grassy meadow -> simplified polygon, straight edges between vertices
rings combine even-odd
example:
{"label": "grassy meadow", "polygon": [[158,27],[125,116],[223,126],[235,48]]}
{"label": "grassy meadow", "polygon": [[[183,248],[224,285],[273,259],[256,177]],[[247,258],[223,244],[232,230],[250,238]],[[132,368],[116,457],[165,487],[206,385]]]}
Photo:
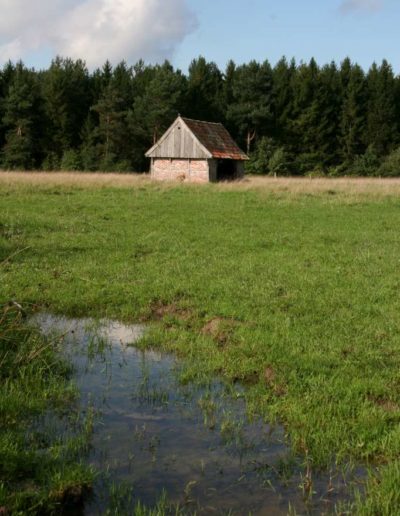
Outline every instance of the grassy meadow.
{"label": "grassy meadow", "polygon": [[41,310],[72,316],[108,317],[127,322],[150,321],[151,330],[142,344],[170,350],[186,360],[184,381],[205,381],[216,374],[228,382],[239,381],[245,385],[249,412],[283,423],[290,443],[312,470],[356,463],[373,467],[367,486],[367,498],[356,501],[351,513],[388,515],[400,513],[400,295],[400,180],[359,179],[270,179],[252,178],[236,184],[202,185],[152,184],[147,178],[127,175],[0,173],[0,304],[15,300],[28,311]]}

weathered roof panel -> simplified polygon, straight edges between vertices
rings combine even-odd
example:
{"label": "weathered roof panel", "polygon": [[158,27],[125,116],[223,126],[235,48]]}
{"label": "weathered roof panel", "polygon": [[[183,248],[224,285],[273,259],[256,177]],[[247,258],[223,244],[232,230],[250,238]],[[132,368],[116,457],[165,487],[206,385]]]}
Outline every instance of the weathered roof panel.
{"label": "weathered roof panel", "polygon": [[202,145],[211,153],[213,158],[222,159],[244,160],[248,159],[247,155],[240,149],[224,126],[220,123],[200,121],[182,117],[182,119]]}

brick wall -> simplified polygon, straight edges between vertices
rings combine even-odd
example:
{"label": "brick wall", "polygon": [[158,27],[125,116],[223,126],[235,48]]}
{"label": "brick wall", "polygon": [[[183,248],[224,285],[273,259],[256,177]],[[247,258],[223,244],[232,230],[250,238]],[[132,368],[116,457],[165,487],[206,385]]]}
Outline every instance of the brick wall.
{"label": "brick wall", "polygon": [[209,182],[209,172],[207,160],[164,159],[158,158],[154,158],[152,163],[151,176],[157,180],[176,180],[200,183]]}

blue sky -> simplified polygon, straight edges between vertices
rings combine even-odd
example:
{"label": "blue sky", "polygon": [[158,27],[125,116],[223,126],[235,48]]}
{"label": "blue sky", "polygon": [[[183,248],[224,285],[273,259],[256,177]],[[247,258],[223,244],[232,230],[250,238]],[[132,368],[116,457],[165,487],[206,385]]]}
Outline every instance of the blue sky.
{"label": "blue sky", "polygon": [[261,60],[268,59],[274,63],[283,55],[306,61],[314,57],[321,63],[326,63],[332,60],[340,61],[347,56],[367,68],[375,60],[379,61],[386,57],[391,62],[396,72],[400,73],[400,0],[388,0],[381,2],[362,2],[347,3],[334,0],[282,0],[278,1],[252,0],[243,1],[211,0],[190,0],[190,6],[196,13],[198,20],[198,28],[186,38],[183,44],[177,49],[174,62],[184,69],[191,57],[201,53],[208,59],[216,61],[219,66],[224,66],[230,57],[238,63],[252,59]]}
{"label": "blue sky", "polygon": [[39,0],[29,3],[24,0],[0,0],[0,61],[23,59],[28,65],[40,68],[47,66],[56,54],[86,59],[90,69],[101,65],[107,58],[116,63],[123,59],[132,64],[140,57],[153,64],[167,58],[185,72],[192,58],[203,55],[223,68],[230,58],[239,63],[253,59],[260,60],[269,59],[273,64],[283,55],[307,61],[313,56],[322,64],[348,56],[366,68],[374,61],[388,58],[396,73],[400,73],[399,31],[400,19],[400,0],[159,0]]}

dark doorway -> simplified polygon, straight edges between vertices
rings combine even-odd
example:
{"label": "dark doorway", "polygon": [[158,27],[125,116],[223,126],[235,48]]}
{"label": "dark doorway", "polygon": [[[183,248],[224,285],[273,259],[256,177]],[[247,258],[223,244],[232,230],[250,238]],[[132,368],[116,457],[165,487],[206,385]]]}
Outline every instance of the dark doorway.
{"label": "dark doorway", "polygon": [[217,168],[217,181],[225,181],[234,180],[236,177],[236,165],[234,160],[226,159],[222,159],[218,161]]}

